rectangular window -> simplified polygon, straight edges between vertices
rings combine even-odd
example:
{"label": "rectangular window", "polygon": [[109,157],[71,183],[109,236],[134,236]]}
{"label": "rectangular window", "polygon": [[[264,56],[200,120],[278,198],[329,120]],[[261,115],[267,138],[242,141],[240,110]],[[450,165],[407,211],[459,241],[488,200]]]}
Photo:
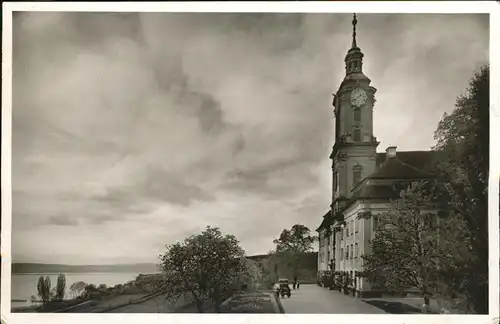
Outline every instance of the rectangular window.
{"label": "rectangular window", "polygon": [[358,243],[355,243],[355,258],[359,257],[358,256],[359,251],[358,250]]}
{"label": "rectangular window", "polygon": [[359,220],[360,219],[356,218],[355,223],[355,232],[358,233],[359,227]]}
{"label": "rectangular window", "polygon": [[354,251],[353,244],[351,244],[351,259],[353,259]]}
{"label": "rectangular window", "polygon": [[340,260],[343,260],[344,254],[344,253],[343,249],[340,249]]}
{"label": "rectangular window", "polygon": [[373,231],[375,231],[379,230],[379,226],[380,226],[379,222],[379,218],[378,215],[373,215],[372,218],[372,225]]}
{"label": "rectangular window", "polygon": [[424,225],[427,229],[432,230],[436,229],[437,225],[436,218],[436,216],[430,213],[424,215]]}
{"label": "rectangular window", "polygon": [[345,226],[346,236],[347,238],[349,235],[349,231],[348,222]]}
{"label": "rectangular window", "polygon": [[354,228],[354,220],[351,220],[351,232],[353,235],[355,231]]}
{"label": "rectangular window", "polygon": [[355,130],[354,128],[353,135],[353,140],[356,142],[360,142],[361,140],[361,130],[357,128]]}
{"label": "rectangular window", "polygon": [[336,170],[333,174],[333,185],[332,187],[335,193],[337,186],[337,174]]}
{"label": "rectangular window", "polygon": [[349,245],[347,245],[346,248],[346,260],[350,259],[349,258]]}
{"label": "rectangular window", "polygon": [[354,122],[360,122],[361,120],[361,110],[358,108],[357,107],[354,111]]}
{"label": "rectangular window", "polygon": [[357,185],[361,180],[362,172],[361,170],[353,170],[353,187]]}

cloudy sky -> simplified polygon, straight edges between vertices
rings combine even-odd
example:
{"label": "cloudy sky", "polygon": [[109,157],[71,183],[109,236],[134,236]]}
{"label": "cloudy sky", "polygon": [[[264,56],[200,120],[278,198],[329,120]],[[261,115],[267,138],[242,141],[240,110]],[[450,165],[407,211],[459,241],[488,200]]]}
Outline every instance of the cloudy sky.
{"label": "cloudy sky", "polygon": [[[332,96],[344,76],[344,57],[351,44],[351,14],[240,14],[26,13],[13,16],[13,153],[12,157],[13,213],[12,243],[13,261],[79,264],[155,262],[166,245],[198,232],[207,225],[218,226],[222,231],[236,235],[248,254],[264,253],[273,248],[272,240],[284,229],[300,222],[314,230],[329,207],[331,192],[331,172],[329,156],[333,142]],[[358,43],[365,55],[364,71],[378,90],[375,111],[375,134],[381,142],[379,152],[392,144],[403,150],[426,150],[433,145],[433,132],[444,112],[452,110],[456,96],[463,92],[472,73],[488,59],[488,15],[379,15],[359,14],[358,19]]]}

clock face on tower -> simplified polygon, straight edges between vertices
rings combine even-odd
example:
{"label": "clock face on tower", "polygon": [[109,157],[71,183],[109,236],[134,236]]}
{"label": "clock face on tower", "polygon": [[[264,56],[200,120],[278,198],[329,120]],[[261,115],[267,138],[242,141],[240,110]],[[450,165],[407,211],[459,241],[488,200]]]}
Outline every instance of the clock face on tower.
{"label": "clock face on tower", "polygon": [[365,90],[359,87],[357,88],[355,88],[351,93],[351,104],[356,107],[360,107],[362,106],[366,103],[368,98],[367,94]]}

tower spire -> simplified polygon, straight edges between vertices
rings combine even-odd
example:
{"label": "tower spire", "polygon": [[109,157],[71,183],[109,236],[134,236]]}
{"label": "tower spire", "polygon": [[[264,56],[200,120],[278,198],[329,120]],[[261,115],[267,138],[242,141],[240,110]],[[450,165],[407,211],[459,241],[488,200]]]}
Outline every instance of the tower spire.
{"label": "tower spire", "polygon": [[353,26],[353,30],[352,49],[357,48],[356,37],[356,28],[357,20],[356,13],[354,13],[353,16],[352,24]]}
{"label": "tower spire", "polygon": [[346,68],[346,76],[350,76],[352,74],[357,74],[357,78],[362,76],[362,64],[363,54],[357,44],[356,39],[356,33],[357,17],[356,13],[353,13],[353,18],[352,23],[353,29],[352,40],[352,44],[345,58]]}

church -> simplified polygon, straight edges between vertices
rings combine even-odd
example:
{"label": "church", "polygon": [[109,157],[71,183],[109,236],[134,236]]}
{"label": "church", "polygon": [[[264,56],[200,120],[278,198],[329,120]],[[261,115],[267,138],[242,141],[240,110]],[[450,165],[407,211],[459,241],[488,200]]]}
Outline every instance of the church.
{"label": "church", "polygon": [[363,72],[363,54],[356,41],[356,31],[357,19],[354,13],[352,43],[345,58],[345,76],[334,96],[333,102],[335,119],[335,142],[331,153],[333,184],[331,209],[324,215],[321,223],[317,230],[319,237],[318,270],[320,275],[326,271],[342,272],[352,279],[355,295],[360,297],[375,296],[380,293],[373,289],[367,279],[356,275],[364,269],[361,255],[369,252],[370,242],[376,228],[376,214],[388,211],[391,200],[399,197],[399,191],[395,190],[395,185],[400,188],[408,185],[413,181],[423,180],[432,177],[429,171],[437,160],[434,151],[399,151],[393,146],[389,147],[382,153],[376,153],[379,143],[373,132],[373,116],[376,88],[371,85],[371,81]]}

